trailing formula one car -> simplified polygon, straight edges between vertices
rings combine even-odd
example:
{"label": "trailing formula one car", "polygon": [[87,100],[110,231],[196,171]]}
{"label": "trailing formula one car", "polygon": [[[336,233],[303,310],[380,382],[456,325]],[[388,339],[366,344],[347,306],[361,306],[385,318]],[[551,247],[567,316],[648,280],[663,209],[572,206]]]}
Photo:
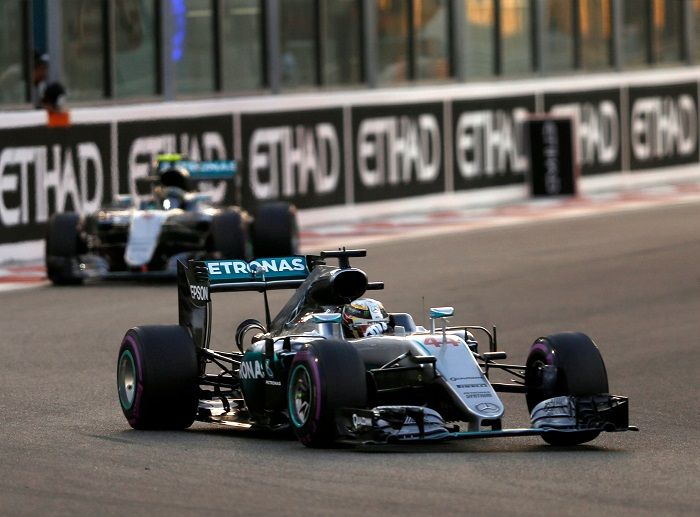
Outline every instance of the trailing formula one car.
{"label": "trailing formula one car", "polygon": [[261,203],[251,215],[238,206],[214,206],[211,196],[195,190],[196,183],[203,181],[233,181],[236,173],[236,161],[189,161],[178,155],[162,155],[150,175],[137,181],[137,185],[148,188],[151,192],[144,196],[118,195],[112,204],[92,214],[55,213],[48,223],[45,258],[48,278],[55,284],[78,284],[90,277],[159,276],[176,276],[178,259],[222,257],[250,260],[253,256],[297,254],[299,238],[295,207],[283,202]]}
{"label": "trailing formula one car", "polygon": [[[416,324],[408,313],[384,313],[377,302],[357,302],[366,291],[382,289],[382,282],[369,282],[364,271],[350,266],[349,259],[366,255],[364,250],[342,250],[311,256],[289,256],[251,261],[235,260],[189,261],[178,265],[179,325],[133,327],[125,335],[118,354],[117,383],[120,405],[130,425],[137,429],[186,429],[196,420],[240,428],[291,429],[305,446],[322,447],[336,443],[375,444],[434,441],[486,437],[538,435],[552,445],[575,445],[593,440],[602,432],[629,431],[627,398],[609,394],[607,375],[599,350],[590,338],[580,333],[562,333],[536,339],[523,366],[500,363],[507,355],[497,349],[496,329],[468,325],[448,326],[446,321],[455,311],[450,306],[430,309],[430,330]],[[257,291],[264,295],[265,321],[249,319],[240,323],[235,334],[236,351],[211,349],[211,293]],[[497,392],[523,393],[531,416],[531,428],[507,429],[503,426],[504,406]],[[370,311],[383,320],[378,330],[356,337],[347,335],[346,317]],[[276,289],[296,289],[275,318],[271,317],[266,293]],[[518,379],[504,384],[489,377],[499,369]],[[481,351],[473,333],[486,336],[490,350]],[[330,258],[338,259],[338,266],[325,263]]]}

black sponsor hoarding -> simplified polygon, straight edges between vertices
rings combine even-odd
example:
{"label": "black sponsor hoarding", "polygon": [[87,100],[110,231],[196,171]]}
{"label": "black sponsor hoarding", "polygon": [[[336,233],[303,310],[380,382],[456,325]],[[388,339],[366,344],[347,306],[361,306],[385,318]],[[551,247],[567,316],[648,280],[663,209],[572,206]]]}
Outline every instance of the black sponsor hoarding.
{"label": "black sponsor hoarding", "polygon": [[572,195],[576,194],[576,166],[574,162],[574,151],[573,118],[553,117],[534,117],[526,122],[526,130],[529,152],[529,181],[531,195],[536,197],[547,196]]}
{"label": "black sponsor hoarding", "polygon": [[[242,159],[239,177],[244,206],[250,208],[260,200],[287,200],[302,208],[341,205],[348,199],[358,202],[400,198],[444,191],[446,174],[444,152],[452,153],[455,191],[523,182],[529,166],[523,124],[535,111],[535,94],[499,98],[447,100],[451,115],[450,138],[445,139],[444,101],[394,105],[367,105],[310,110],[241,114]],[[234,135],[233,113],[211,116],[116,122],[118,148],[113,150],[109,124],[86,124],[63,128],[32,127],[0,129],[0,244],[43,238],[45,223],[53,212],[66,210],[95,211],[117,193],[135,193],[135,179],[148,174],[157,153],[180,152],[195,160],[233,158]],[[628,155],[630,168],[636,170],[700,162],[697,82],[617,88],[543,94],[543,110],[554,116],[567,115],[575,119],[576,153],[582,175],[621,170]],[[235,203],[235,190],[222,181],[208,186],[217,202]],[[112,153],[116,153],[118,178],[111,178]],[[344,113],[351,113],[351,121],[344,119]],[[347,126],[353,134],[344,134]]]}
{"label": "black sponsor hoarding", "polygon": [[452,101],[452,132],[454,171],[454,189],[459,190],[517,183],[522,183],[528,168],[528,163],[524,129],[524,123],[535,110],[535,95],[472,100]]}
{"label": "black sponsor hoarding", "polygon": [[110,130],[109,124],[92,124],[62,128],[32,127],[8,129],[0,129],[0,243],[8,243],[28,240],[43,239],[45,235],[45,225],[51,214],[61,211],[93,212],[112,197]]}
{"label": "black sponsor hoarding", "polygon": [[634,170],[698,162],[698,103],[697,82],[672,85],[663,85],[640,87],[630,87],[628,96],[630,168]]}
{"label": "black sponsor hoarding", "polygon": [[361,106],[352,108],[354,183],[354,201],[359,202],[392,199],[441,192],[445,189],[443,146],[443,103],[425,103],[424,104]]}
{"label": "black sponsor hoarding", "polygon": [[[123,194],[129,193],[136,194],[135,179],[149,174],[154,160],[159,153],[181,153],[193,160],[233,159],[233,119],[231,115],[132,121],[117,123],[118,148],[119,192]],[[235,203],[235,190],[230,183],[221,181],[208,185],[200,185],[200,188],[211,192],[215,202]]]}
{"label": "black sponsor hoarding", "polygon": [[620,89],[606,89],[602,90],[548,93],[544,94],[544,103],[545,111],[554,116],[568,116],[574,120],[574,133],[576,141],[576,157],[582,175],[588,175],[621,170],[622,144],[622,126]]}
{"label": "black sponsor hoarding", "polygon": [[241,119],[241,130],[243,145],[243,160],[244,164],[243,189],[244,205],[249,206],[261,201],[272,200],[283,200],[291,202],[301,208],[337,205],[345,203],[345,185],[343,112],[341,108],[316,110],[242,114]]}

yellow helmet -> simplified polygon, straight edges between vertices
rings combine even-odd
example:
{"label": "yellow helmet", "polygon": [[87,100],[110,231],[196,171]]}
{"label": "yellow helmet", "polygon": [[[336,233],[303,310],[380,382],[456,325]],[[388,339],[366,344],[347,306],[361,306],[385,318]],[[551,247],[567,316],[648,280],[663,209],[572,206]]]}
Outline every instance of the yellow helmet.
{"label": "yellow helmet", "polygon": [[368,335],[383,333],[388,328],[389,316],[381,302],[370,298],[359,298],[350,303],[343,306],[342,313],[342,324],[346,334],[350,337],[364,337]]}

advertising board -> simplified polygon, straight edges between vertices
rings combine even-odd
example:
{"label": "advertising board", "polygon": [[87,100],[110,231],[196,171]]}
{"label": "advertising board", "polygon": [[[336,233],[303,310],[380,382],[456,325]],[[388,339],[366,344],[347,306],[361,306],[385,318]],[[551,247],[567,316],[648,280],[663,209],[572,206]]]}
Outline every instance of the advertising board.
{"label": "advertising board", "polygon": [[272,200],[283,200],[291,202],[301,208],[343,204],[345,200],[345,173],[343,147],[344,138],[342,109],[324,109],[286,112],[246,113],[241,116],[241,130],[243,142],[243,156],[242,173],[244,205],[249,206],[259,201]]}
{"label": "advertising board", "polygon": [[620,89],[611,89],[548,93],[544,94],[544,106],[547,113],[553,116],[565,116],[573,118],[576,147],[576,157],[582,176],[622,170],[622,134],[623,128]]}
{"label": "advertising board", "polygon": [[352,150],[354,173],[353,181],[355,202],[395,199],[441,192],[444,188],[443,129],[443,103],[425,103],[419,104],[358,106],[352,108],[353,145]]}
{"label": "advertising board", "polygon": [[95,211],[112,197],[110,129],[110,124],[88,124],[64,128],[30,127],[11,129],[0,129],[0,243],[6,243],[43,238],[46,224],[51,214],[58,211],[76,211],[82,213]]}
{"label": "advertising board", "polygon": [[454,170],[454,180],[455,190],[460,190],[510,184],[523,182],[528,168],[527,153],[524,130],[524,123],[535,110],[535,95],[526,96],[452,101],[452,107]]}

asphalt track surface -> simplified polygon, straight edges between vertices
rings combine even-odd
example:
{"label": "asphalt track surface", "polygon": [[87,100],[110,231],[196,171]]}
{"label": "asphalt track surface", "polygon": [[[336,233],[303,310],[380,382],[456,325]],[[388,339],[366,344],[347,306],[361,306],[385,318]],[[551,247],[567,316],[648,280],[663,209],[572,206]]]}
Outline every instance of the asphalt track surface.
{"label": "asphalt track surface", "polygon": [[[131,430],[121,413],[114,384],[117,349],[125,330],[137,324],[176,323],[176,290],[171,283],[98,283],[78,288],[41,287],[0,293],[2,344],[0,367],[0,515],[203,515],[219,512],[232,515],[697,515],[700,508],[700,414],[698,410],[700,349],[700,202],[564,220],[558,220],[373,245],[368,258],[359,262],[373,280],[384,280],[388,289],[380,295],[389,310],[420,314],[431,305],[455,305],[456,322],[499,326],[499,341],[513,363],[524,361],[529,344],[540,335],[562,330],[585,330],[598,344],[607,366],[612,392],[631,397],[631,422],[641,427],[641,433],[604,434],[591,444],[566,449],[548,446],[537,437],[482,440],[413,448],[311,450],[286,437],[241,434],[233,430],[198,424],[185,432],[140,432]],[[214,346],[230,349],[235,321],[261,315],[258,295],[228,294],[215,297]],[[525,404],[520,395],[505,395],[507,427],[528,426]],[[280,304],[284,294],[275,293],[272,304]]]}

